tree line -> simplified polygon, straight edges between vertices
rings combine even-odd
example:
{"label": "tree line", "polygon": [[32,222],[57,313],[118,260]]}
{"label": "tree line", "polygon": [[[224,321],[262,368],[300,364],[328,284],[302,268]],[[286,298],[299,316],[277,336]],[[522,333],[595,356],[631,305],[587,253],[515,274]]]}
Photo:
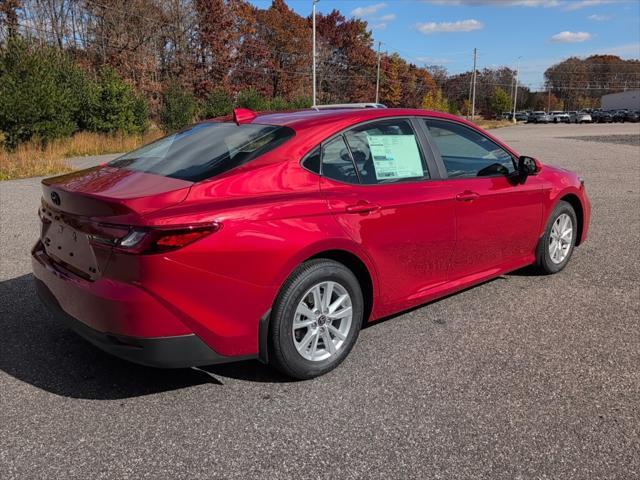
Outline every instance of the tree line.
{"label": "tree line", "polygon": [[[6,37],[18,34],[42,44],[51,45],[70,51],[77,60],[94,72],[107,64],[150,99],[153,110],[160,101],[168,82],[175,81],[198,98],[203,98],[217,88],[236,96],[241,91],[253,89],[266,98],[294,98],[310,96],[311,63],[311,19],[297,14],[282,0],[274,0],[269,8],[261,9],[244,0],[8,0],[4,7],[6,19]],[[348,18],[336,10],[317,16],[317,65],[319,103],[374,100],[377,57],[367,22],[356,18]],[[434,84],[427,70],[408,63],[398,55],[384,56],[381,66],[383,77],[380,95],[392,106],[403,104],[418,106],[423,96]]]}
{"label": "tree line", "polygon": [[640,60],[626,60],[614,55],[593,55],[583,59],[572,57],[552,66],[546,70],[544,75],[548,92],[566,109],[576,109],[590,107],[598,107],[600,96],[630,89],[640,89]]}
{"label": "tree line", "polygon": [[[236,105],[262,110],[277,110],[308,107],[311,103],[311,18],[297,14],[282,0],[273,0],[269,8],[260,9],[246,0],[3,0],[0,4],[0,121],[5,145],[13,146],[35,136],[44,140],[82,130],[134,133],[144,130],[151,119],[170,132],[196,119],[226,115]],[[317,73],[318,103],[374,102],[378,59],[377,49],[366,21],[334,11],[317,15]],[[468,115],[472,71],[450,76],[442,66],[419,67],[396,54],[382,53],[380,60],[380,101],[389,106],[433,108]],[[552,102],[554,107],[593,103],[603,92],[595,88],[594,80],[618,71],[623,61],[616,57],[599,57],[595,60],[569,59],[544,73],[551,94],[532,92],[522,84],[518,88],[519,108],[539,108]],[[507,67],[477,70],[476,111],[486,115],[511,109],[515,72]],[[629,85],[638,80],[637,61],[626,78]],[[616,89],[622,77],[610,86]],[[592,62],[582,68],[579,62]]]}

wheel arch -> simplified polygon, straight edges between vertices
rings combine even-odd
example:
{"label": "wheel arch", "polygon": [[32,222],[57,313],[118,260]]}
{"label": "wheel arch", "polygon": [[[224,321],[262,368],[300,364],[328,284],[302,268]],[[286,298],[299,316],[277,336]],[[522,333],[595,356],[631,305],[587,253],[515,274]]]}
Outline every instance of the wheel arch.
{"label": "wheel arch", "polygon": [[[309,252],[301,259],[296,262],[291,268],[285,279],[300,265],[307,261],[317,259],[330,259],[342,264],[353,272],[361,286],[364,304],[363,321],[363,326],[367,323],[370,318],[373,311],[375,292],[376,287],[374,266],[367,260],[350,249],[337,247],[338,248],[330,248],[316,250],[314,253]],[[259,325],[259,347],[258,360],[266,364],[269,358],[269,333],[272,308],[271,308],[260,318]],[[274,299],[275,301],[280,293],[280,287]]]}
{"label": "wheel arch", "polygon": [[345,250],[336,249],[320,252],[304,261],[316,259],[330,259],[342,264],[353,272],[361,286],[363,297],[364,306],[363,319],[363,327],[368,321],[373,309],[374,294],[373,279],[371,273],[362,259],[355,254]]}
{"label": "wheel arch", "polygon": [[576,243],[574,244],[577,246],[581,244],[584,224],[584,209],[581,201],[578,196],[572,193],[569,193],[562,196],[558,201],[564,201],[570,204],[573,208],[576,214],[578,224],[577,229]]}

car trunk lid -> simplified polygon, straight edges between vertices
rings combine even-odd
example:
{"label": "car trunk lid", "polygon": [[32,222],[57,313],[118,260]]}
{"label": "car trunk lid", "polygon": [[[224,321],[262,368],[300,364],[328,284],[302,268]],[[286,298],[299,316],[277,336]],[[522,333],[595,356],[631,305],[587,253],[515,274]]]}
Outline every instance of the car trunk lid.
{"label": "car trunk lid", "polygon": [[104,165],[61,176],[46,179],[42,181],[44,200],[54,208],[68,214],[91,217],[105,217],[123,215],[141,216],[181,202],[186,198],[192,182],[174,178]]}
{"label": "car trunk lid", "polygon": [[48,256],[58,265],[72,273],[88,280],[98,279],[106,268],[111,254],[111,248],[107,240],[121,238],[128,233],[129,227],[143,224],[145,215],[182,202],[193,184],[184,180],[108,166],[102,166],[42,180],[43,198],[40,214],[42,221],[41,240]]}

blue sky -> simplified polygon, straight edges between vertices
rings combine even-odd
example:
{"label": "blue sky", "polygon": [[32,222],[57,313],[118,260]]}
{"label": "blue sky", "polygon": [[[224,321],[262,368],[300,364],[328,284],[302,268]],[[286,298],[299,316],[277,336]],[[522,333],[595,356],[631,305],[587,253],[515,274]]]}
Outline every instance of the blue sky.
{"label": "blue sky", "polygon": [[[368,21],[375,40],[383,42],[382,49],[391,52],[397,52],[406,59],[419,65],[440,64],[454,74],[472,69],[472,52],[474,47],[478,49],[478,68],[507,65],[514,68],[520,56],[521,81],[533,89],[541,89],[544,69],[569,56],[586,56],[597,53],[610,53],[626,58],[640,58],[640,0],[363,0],[319,0],[318,11],[327,13],[336,8],[348,17],[357,16]],[[312,0],[287,0],[288,4],[301,15],[310,15]],[[255,4],[263,8],[271,4],[270,0],[251,0]]]}

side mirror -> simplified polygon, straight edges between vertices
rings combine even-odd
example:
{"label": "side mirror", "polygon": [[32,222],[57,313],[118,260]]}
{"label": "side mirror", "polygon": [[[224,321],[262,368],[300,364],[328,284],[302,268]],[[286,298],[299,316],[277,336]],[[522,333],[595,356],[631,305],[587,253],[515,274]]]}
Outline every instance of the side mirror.
{"label": "side mirror", "polygon": [[536,175],[540,170],[540,166],[537,160],[531,157],[525,156],[520,156],[518,163],[518,172],[520,180],[523,184],[527,177],[531,175]]}

